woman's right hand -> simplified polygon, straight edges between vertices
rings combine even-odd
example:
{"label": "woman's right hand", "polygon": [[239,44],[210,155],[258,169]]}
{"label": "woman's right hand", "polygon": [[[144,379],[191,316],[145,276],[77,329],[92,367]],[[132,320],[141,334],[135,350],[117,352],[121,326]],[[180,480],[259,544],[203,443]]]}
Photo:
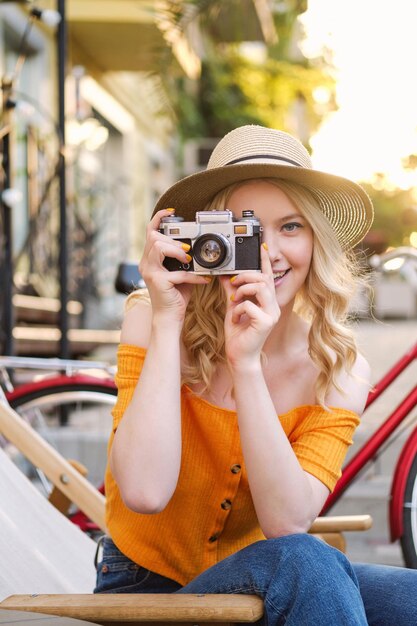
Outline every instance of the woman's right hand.
{"label": "woman's right hand", "polygon": [[153,316],[160,316],[182,322],[184,318],[186,308],[191,295],[193,285],[206,284],[210,281],[210,277],[198,275],[185,271],[169,271],[163,265],[164,258],[169,257],[177,259],[181,262],[186,263],[190,261],[188,253],[189,248],[179,240],[175,240],[159,232],[160,223],[162,218],[173,214],[173,210],[167,209],[156,212],[146,229],[146,241],[143,255],[139,265],[139,270],[145,282],[149,292],[152,304]]}

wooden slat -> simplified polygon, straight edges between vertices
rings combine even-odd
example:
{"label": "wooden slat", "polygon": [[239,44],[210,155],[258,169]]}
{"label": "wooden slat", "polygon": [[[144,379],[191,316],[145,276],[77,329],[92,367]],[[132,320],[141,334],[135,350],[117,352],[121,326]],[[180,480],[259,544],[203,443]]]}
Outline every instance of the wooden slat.
{"label": "wooden slat", "polygon": [[[61,304],[59,299],[27,295],[23,294],[13,294],[13,304],[15,311],[15,315],[17,322],[38,323],[58,325],[59,321],[59,315]],[[82,303],[72,300],[67,303],[67,310],[70,321],[75,321],[81,314],[83,310]]]}
{"label": "wooden slat", "polygon": [[329,533],[349,531],[360,531],[369,529],[372,525],[372,517],[369,515],[347,515],[343,516],[325,516],[317,518],[310,529],[309,533]]}
{"label": "wooden slat", "polygon": [[255,622],[263,616],[263,600],[257,596],[234,594],[76,594],[55,594],[53,595],[14,595],[7,598],[0,604],[1,608],[30,611],[76,618],[107,625],[111,622],[193,622]]}
{"label": "wooden slat", "polygon": [[[19,355],[56,356],[59,354],[61,334],[59,328],[38,326],[39,327],[17,326],[13,330],[13,335],[16,346],[16,350]],[[70,349],[72,355],[80,355],[87,354],[99,346],[106,345],[111,345],[116,346],[120,341],[120,330],[88,329],[69,329],[68,334],[68,338]]]}
{"label": "wooden slat", "polygon": [[105,532],[105,497],[90,483],[26,422],[10,407],[0,403],[0,432],[36,467],[40,468],[51,482],[58,488]]}
{"label": "wooden slat", "polygon": [[[168,620],[164,619],[160,620],[159,619],[151,622],[146,622],[141,619],[137,620],[125,620],[121,620],[111,621],[103,620],[100,622],[91,622],[91,620],[86,620],[85,623],[93,624],[98,624],[101,626],[126,626],[127,623],[130,626],[184,626],[184,624],[190,622],[176,622],[172,620]],[[234,626],[240,622],[216,622],[216,626]],[[200,624],[207,624],[207,622],[193,620],[193,626],[200,626]],[[57,619],[64,619],[66,618],[56,618]],[[72,619],[68,617],[67,619]],[[78,621],[77,619],[76,625]]]}

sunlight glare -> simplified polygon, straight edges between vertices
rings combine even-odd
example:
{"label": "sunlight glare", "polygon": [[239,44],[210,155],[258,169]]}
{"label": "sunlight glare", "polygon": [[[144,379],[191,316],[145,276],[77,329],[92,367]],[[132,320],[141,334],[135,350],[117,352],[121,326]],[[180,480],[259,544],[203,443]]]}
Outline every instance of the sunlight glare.
{"label": "sunlight glare", "polygon": [[300,17],[307,33],[307,38],[303,45],[304,54],[315,57],[322,46],[331,50],[337,82],[336,98],[339,109],[327,118],[311,141],[315,167],[356,180],[371,181],[376,172],[385,173],[390,183],[404,189],[417,185],[417,170],[403,168],[402,159],[412,154],[417,154],[417,97],[416,80],[417,38],[415,33],[417,20],[417,3],[409,0],[397,0],[396,4],[375,0],[309,0],[308,10]]}

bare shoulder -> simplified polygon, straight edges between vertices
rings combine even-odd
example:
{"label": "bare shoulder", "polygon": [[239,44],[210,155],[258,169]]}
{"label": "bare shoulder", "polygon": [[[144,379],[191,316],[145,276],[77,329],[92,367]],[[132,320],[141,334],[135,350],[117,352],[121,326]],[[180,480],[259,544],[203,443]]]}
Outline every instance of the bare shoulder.
{"label": "bare shoulder", "polygon": [[358,353],[357,357],[351,372],[344,371],[340,374],[337,381],[344,393],[342,393],[334,387],[328,394],[326,401],[329,406],[334,406],[353,411],[360,415],[362,414],[370,389],[371,370],[369,364],[363,355]]}
{"label": "bare shoulder", "polygon": [[147,348],[150,340],[152,320],[152,308],[149,301],[141,298],[129,298],[126,307],[121,332],[121,343]]}
{"label": "bare shoulder", "polygon": [[371,369],[369,364],[365,357],[360,353],[358,353],[357,358],[352,371],[353,374],[366,380],[370,384],[371,373]]}

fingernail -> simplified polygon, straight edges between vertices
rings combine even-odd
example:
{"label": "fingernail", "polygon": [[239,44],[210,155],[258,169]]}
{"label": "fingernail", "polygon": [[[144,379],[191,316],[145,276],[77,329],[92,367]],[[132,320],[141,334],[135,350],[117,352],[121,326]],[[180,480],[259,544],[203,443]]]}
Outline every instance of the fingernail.
{"label": "fingernail", "polygon": [[230,278],[230,282],[233,282],[237,277],[237,275],[235,275]]}
{"label": "fingernail", "polygon": [[212,282],[212,277],[210,276],[204,276],[204,278],[208,283]]}
{"label": "fingernail", "polygon": [[186,255],[186,259],[188,263],[191,262],[192,258],[193,257],[187,254]]}
{"label": "fingernail", "polygon": [[187,252],[190,250],[191,246],[189,244],[183,243],[182,242],[181,247],[182,249]]}
{"label": "fingernail", "polygon": [[265,241],[264,243],[263,241],[262,246],[266,251],[268,251],[268,247]]}
{"label": "fingernail", "polygon": [[175,208],[167,208],[166,210],[170,212],[175,212]]}
{"label": "fingernail", "polygon": [[233,293],[230,297],[230,300],[233,301],[234,301],[235,297]]}

